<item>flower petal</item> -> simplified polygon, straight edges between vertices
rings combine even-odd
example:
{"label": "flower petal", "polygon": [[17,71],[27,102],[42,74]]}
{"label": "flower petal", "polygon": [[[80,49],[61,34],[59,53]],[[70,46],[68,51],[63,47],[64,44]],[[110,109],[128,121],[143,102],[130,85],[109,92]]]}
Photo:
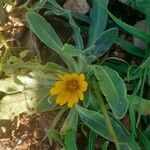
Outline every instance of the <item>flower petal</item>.
{"label": "flower petal", "polygon": [[85,80],[85,78],[84,74],[79,74],[79,80],[81,81]]}
{"label": "flower petal", "polygon": [[[60,75],[59,76],[60,80],[55,83],[54,88],[53,86],[50,90],[50,94],[55,95],[59,95],[56,98],[56,103],[62,106],[62,104],[63,106],[66,102],[69,108],[70,108],[74,106],[79,100],[82,100],[83,102],[84,96],[83,92],[87,90],[88,83],[85,81],[85,77],[84,74],[70,73],[66,73],[68,74]],[[72,90],[70,89],[71,87],[72,89]],[[67,87],[69,88],[66,88]]]}
{"label": "flower petal", "polygon": [[60,93],[64,90],[64,85],[63,81],[58,81],[56,82],[54,87],[50,89],[50,94],[55,95],[59,94]]}
{"label": "flower petal", "polygon": [[68,100],[68,96],[66,92],[62,92],[64,93],[59,94],[56,99],[56,103],[61,105],[65,104]]}
{"label": "flower petal", "polygon": [[68,80],[67,81],[71,79],[72,79],[72,75],[68,73],[64,75],[62,79],[64,80]]}
{"label": "flower petal", "polygon": [[78,75],[75,73],[72,74],[72,79],[78,79]]}
{"label": "flower petal", "polygon": [[88,85],[86,81],[81,81],[83,82],[79,82],[80,90],[83,92],[87,90],[87,87]]}
{"label": "flower petal", "polygon": [[73,107],[74,103],[73,101],[69,101],[67,106],[70,108]]}
{"label": "flower petal", "polygon": [[81,101],[83,101],[84,97],[83,93],[79,90],[78,92],[78,96]]}
{"label": "flower petal", "polygon": [[74,103],[75,105],[78,101],[78,97],[77,93],[73,93],[72,95],[72,99],[71,99]]}

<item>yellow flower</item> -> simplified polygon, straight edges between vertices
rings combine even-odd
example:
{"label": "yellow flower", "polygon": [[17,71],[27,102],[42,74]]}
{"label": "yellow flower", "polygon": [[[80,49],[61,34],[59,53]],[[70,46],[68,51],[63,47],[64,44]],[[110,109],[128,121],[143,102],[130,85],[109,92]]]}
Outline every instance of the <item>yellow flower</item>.
{"label": "yellow flower", "polygon": [[79,99],[80,100],[83,101],[84,98],[83,91],[84,93],[87,89],[88,84],[87,83],[85,80],[85,78],[84,74],[80,74],[72,73],[73,74],[66,73],[68,74],[60,75],[60,80],[55,82],[55,86],[50,89],[50,94],[53,95],[57,95],[56,102],[58,104],[61,106],[67,103],[67,104],[69,108],[73,107],[73,105],[77,103]]}

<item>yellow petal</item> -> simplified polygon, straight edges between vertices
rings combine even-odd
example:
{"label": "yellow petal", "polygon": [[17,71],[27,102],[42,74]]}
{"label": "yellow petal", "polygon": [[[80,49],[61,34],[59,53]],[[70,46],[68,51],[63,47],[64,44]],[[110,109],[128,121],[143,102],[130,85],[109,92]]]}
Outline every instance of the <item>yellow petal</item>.
{"label": "yellow petal", "polygon": [[65,104],[68,100],[67,98],[68,98],[67,94],[68,93],[64,92],[60,94],[59,94],[56,99],[56,103],[61,105]]}
{"label": "yellow petal", "polygon": [[64,80],[68,80],[67,81],[71,79],[72,79],[72,75],[68,73],[64,75],[62,79]]}
{"label": "yellow petal", "polygon": [[75,73],[72,74],[72,79],[78,79],[78,75]]}
{"label": "yellow petal", "polygon": [[[70,73],[69,73],[62,75],[58,75],[60,80],[55,83],[54,88],[53,86],[50,90],[50,93],[53,95],[59,95],[56,98],[56,103],[62,106],[62,104],[63,106],[66,102],[69,108],[70,108],[74,106],[79,100],[82,100],[83,102],[84,96],[83,92],[87,90],[88,84],[85,80],[85,78],[84,74]],[[73,87],[72,91],[70,88]],[[69,88],[65,88],[68,87],[70,87]]]}
{"label": "yellow petal", "polygon": [[54,87],[50,89],[50,94],[55,95],[59,94],[60,93],[64,90],[64,85],[63,81],[58,81],[56,82]]}
{"label": "yellow petal", "polygon": [[85,78],[84,74],[80,74],[79,77],[80,82],[81,81],[85,80]]}
{"label": "yellow petal", "polygon": [[58,104],[61,106],[65,104],[65,102],[66,104],[68,99],[67,98],[63,98],[61,102]]}
{"label": "yellow petal", "polygon": [[87,87],[88,85],[86,81],[81,81],[83,82],[79,82],[80,90],[83,92],[87,90]]}
{"label": "yellow petal", "polygon": [[73,93],[72,96],[71,100],[74,102],[75,105],[78,101],[78,97],[77,93]]}
{"label": "yellow petal", "polygon": [[69,101],[67,106],[70,108],[73,107],[74,102],[73,101]]}
{"label": "yellow petal", "polygon": [[80,91],[78,91],[78,96],[81,101],[83,101],[84,97],[83,93]]}

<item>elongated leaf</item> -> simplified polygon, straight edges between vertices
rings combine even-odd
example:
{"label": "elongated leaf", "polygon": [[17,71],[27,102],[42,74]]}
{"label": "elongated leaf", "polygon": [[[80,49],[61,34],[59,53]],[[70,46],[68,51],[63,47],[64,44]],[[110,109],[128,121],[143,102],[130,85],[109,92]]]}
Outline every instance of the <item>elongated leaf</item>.
{"label": "elongated leaf", "polygon": [[80,34],[80,29],[72,17],[71,12],[67,10],[66,10],[59,5],[55,0],[49,0],[47,1],[51,4],[49,8],[48,6],[47,8],[52,11],[55,15],[58,15],[63,16],[69,19],[69,23],[73,31],[73,36],[76,46],[79,50],[83,50],[84,49],[83,40]]}
{"label": "elongated leaf", "polygon": [[72,131],[66,133],[64,138],[65,140],[65,150],[77,150],[76,139],[76,135],[75,131],[70,132]]}
{"label": "elongated leaf", "polygon": [[138,67],[142,69],[146,68],[150,68],[150,55],[149,58],[148,56],[144,62],[143,60],[143,63]]}
{"label": "elongated leaf", "polygon": [[92,51],[92,55],[94,55],[97,59],[100,55],[101,56],[106,53],[115,41],[117,37],[118,33],[118,29],[116,28],[112,28],[106,31],[101,34],[100,35],[96,41],[95,46],[96,44],[96,46],[93,52]]}
{"label": "elongated leaf", "polygon": [[49,3],[53,6],[59,10],[63,12],[65,9],[60,6],[56,1],[57,0],[47,0],[48,4]]}
{"label": "elongated leaf", "polygon": [[[48,0],[39,0],[37,3],[36,2],[34,6],[33,4],[32,10],[36,10],[37,11],[44,7],[44,6],[47,1]],[[30,0],[25,1],[23,4],[22,3],[20,7],[23,8],[28,7],[29,4],[30,6]]]}
{"label": "elongated leaf", "polygon": [[115,17],[113,14],[108,11],[107,11],[110,17],[121,27],[125,30],[133,35],[134,35],[147,41],[150,41],[150,35],[144,32],[133,26],[129,25]]}
{"label": "elongated leaf", "polygon": [[55,51],[57,52],[61,52],[60,51],[63,45],[61,41],[52,27],[43,17],[38,14],[34,12],[29,12],[26,14],[26,18],[29,25],[33,32],[37,35],[39,39],[43,42],[49,47]]}
{"label": "elongated leaf", "polygon": [[83,40],[81,35],[80,32],[81,32],[79,27],[78,26],[75,22],[70,13],[68,16],[69,20],[69,24],[70,24],[73,30],[73,37],[76,44],[76,46],[79,50],[83,50],[84,48]]}
{"label": "elongated leaf", "polygon": [[67,70],[63,67],[59,65],[57,65],[57,64],[52,62],[48,62],[45,67],[44,70],[45,73],[55,73],[59,74],[67,72]]}
{"label": "elongated leaf", "polygon": [[149,10],[150,6],[150,1],[148,0],[142,1],[144,0],[136,0],[135,3],[137,9],[141,11],[141,12],[146,14],[147,15],[148,14],[149,16],[150,12],[150,8]]}
{"label": "elongated leaf", "polygon": [[78,56],[80,53],[80,51],[76,48],[70,44],[65,44],[62,48],[62,49],[64,53],[65,54],[69,56]]}
{"label": "elongated leaf", "polygon": [[50,98],[50,95],[47,95],[45,96],[39,101],[37,105],[36,110],[38,112],[48,111],[53,109],[57,106],[55,102],[52,98],[50,100],[49,96]]}
{"label": "elongated leaf", "polygon": [[149,150],[150,146],[150,141],[146,136],[145,134],[141,132],[140,135],[140,141],[141,141],[145,148],[145,150]]}
{"label": "elongated leaf", "polygon": [[119,73],[119,75],[121,75],[125,77],[127,76],[127,72],[129,68],[129,64],[126,62],[120,59],[112,58],[113,59],[109,59],[103,64],[109,67],[110,68],[111,68]]}
{"label": "elongated leaf", "polygon": [[75,108],[72,108],[69,113],[66,119],[64,124],[63,125],[62,129],[61,130],[62,133],[70,132],[71,131],[75,131],[77,129],[78,119],[78,114]]}
{"label": "elongated leaf", "polygon": [[150,6],[150,1],[148,0],[143,1],[145,0],[141,1],[143,0],[137,0],[135,1],[136,9],[137,9],[146,15],[145,16],[145,17],[148,27],[150,27],[150,8],[149,10]]}
{"label": "elongated leaf", "polygon": [[109,0],[93,0],[93,6],[90,13],[90,19],[91,19],[90,23],[89,36],[88,47],[89,47],[95,44],[96,41],[99,36],[104,30],[106,26],[107,20],[107,12],[100,6],[102,5],[106,7],[107,7],[108,1]]}
{"label": "elongated leaf", "polygon": [[[76,108],[79,114],[82,121],[89,127],[97,133],[103,137],[111,141],[112,141],[111,135],[110,135],[105,123],[104,117],[98,112],[97,112],[83,108],[78,105],[76,105]],[[111,118],[111,122],[114,130],[117,136],[119,143],[120,143],[124,144],[122,143],[128,144],[128,145],[131,149],[131,136],[121,125]],[[137,150],[139,149],[138,145],[136,145]]]}
{"label": "elongated leaf", "polygon": [[94,150],[95,148],[95,146],[98,135],[95,131],[91,130],[90,131],[90,132],[88,140],[87,150]]}
{"label": "elongated leaf", "polygon": [[59,143],[63,146],[65,145],[63,143],[60,135],[59,132],[54,129],[50,128],[47,132],[46,137],[48,137],[50,144],[52,145],[53,140],[57,141]]}
{"label": "elongated leaf", "polygon": [[111,108],[113,112],[116,117],[116,118],[121,119],[126,114],[127,110],[127,102],[126,93],[126,89],[125,85],[123,81],[120,77],[117,72],[107,67],[103,66],[95,66],[95,68],[94,70],[96,78],[99,80],[99,85],[102,91],[102,92],[105,96],[107,101]]}
{"label": "elongated leaf", "polygon": [[103,145],[102,150],[107,150],[109,145],[109,141],[106,141]]}
{"label": "elongated leaf", "polygon": [[65,123],[64,123],[62,128],[61,131],[64,135],[65,143],[65,149],[67,150],[71,150],[69,149],[73,150],[77,150],[76,141],[76,133],[78,121],[78,114],[75,108],[72,108],[69,113],[65,121]]}
{"label": "elongated leaf", "polygon": [[142,49],[141,49],[130,42],[128,42],[120,38],[116,38],[118,39],[114,42],[128,52],[136,56],[143,57],[144,57],[145,53],[146,52]]}
{"label": "elongated leaf", "polygon": [[97,99],[92,95],[91,90],[89,90],[89,91],[85,93],[85,97],[83,103],[84,107],[87,108],[90,106],[91,107],[95,110],[99,110],[99,107]]}
{"label": "elongated leaf", "polygon": [[76,70],[76,63],[74,59],[70,57],[68,57],[65,55],[63,53],[62,49],[63,45],[61,41],[52,27],[43,17],[38,14],[34,12],[29,12],[26,14],[26,18],[28,23],[30,27],[33,31],[38,37],[42,42],[43,42],[49,47],[59,54],[59,55],[64,61],[67,65],[70,71],[72,71]]}
{"label": "elongated leaf", "polygon": [[75,18],[80,20],[89,24],[90,22],[90,20],[88,16],[77,12],[71,12],[72,16]]}
{"label": "elongated leaf", "polygon": [[86,109],[89,105],[91,101],[92,97],[91,91],[90,90],[85,93],[85,97],[83,103],[83,104]]}
{"label": "elongated leaf", "polygon": [[[134,109],[134,110],[138,111],[141,111],[139,112],[143,115],[150,115],[150,100],[144,99],[137,96],[132,97],[134,96],[130,95],[128,95],[127,97],[129,101],[133,101],[132,105]],[[139,109],[140,107],[140,110]]]}

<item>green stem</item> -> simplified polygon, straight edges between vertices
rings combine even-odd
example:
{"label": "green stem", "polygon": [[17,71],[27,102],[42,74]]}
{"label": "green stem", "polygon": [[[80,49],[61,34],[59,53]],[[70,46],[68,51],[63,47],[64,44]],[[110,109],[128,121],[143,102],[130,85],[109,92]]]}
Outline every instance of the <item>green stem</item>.
{"label": "green stem", "polygon": [[[148,72],[147,68],[145,68],[144,73],[142,77],[142,81],[140,94],[140,98],[142,98],[143,94],[144,87],[147,74],[147,70]],[[141,101],[140,99],[138,106],[138,114],[136,126],[137,128],[140,122],[141,116]]]}
{"label": "green stem", "polygon": [[61,117],[66,110],[66,107],[64,107],[61,109],[60,110],[53,121],[50,127],[51,128],[53,128],[53,130],[56,126]]}
{"label": "green stem", "polygon": [[113,141],[115,144],[117,150],[120,150],[119,143],[116,135],[112,126],[108,113],[104,102],[101,94],[98,89],[99,89],[98,85],[96,83],[94,79],[94,87],[96,95],[99,100],[99,104],[104,117],[105,122],[111,136]]}

